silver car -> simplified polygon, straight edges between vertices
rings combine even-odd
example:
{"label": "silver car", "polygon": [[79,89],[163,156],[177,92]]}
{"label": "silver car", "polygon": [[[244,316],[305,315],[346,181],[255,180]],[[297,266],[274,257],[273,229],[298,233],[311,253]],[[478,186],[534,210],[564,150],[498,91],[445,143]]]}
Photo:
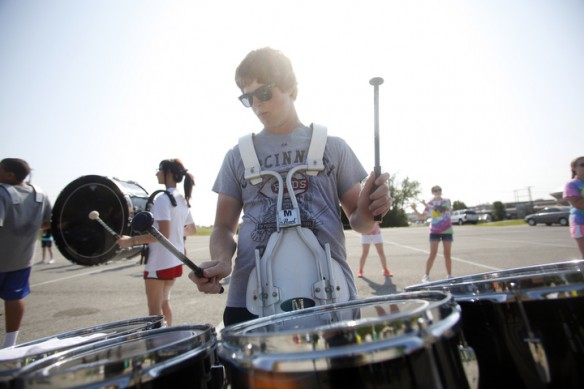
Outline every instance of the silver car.
{"label": "silver car", "polygon": [[568,226],[569,222],[570,206],[557,206],[555,207],[546,207],[539,212],[534,214],[527,215],[524,219],[530,226],[534,226],[540,223],[545,224],[549,226],[553,224],[559,224],[562,226]]}

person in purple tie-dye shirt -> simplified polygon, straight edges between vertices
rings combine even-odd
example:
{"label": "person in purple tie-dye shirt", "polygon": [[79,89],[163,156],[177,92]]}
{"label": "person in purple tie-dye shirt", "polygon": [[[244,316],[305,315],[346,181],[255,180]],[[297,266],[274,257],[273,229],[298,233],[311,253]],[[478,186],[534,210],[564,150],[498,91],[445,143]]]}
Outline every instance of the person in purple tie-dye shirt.
{"label": "person in purple tie-dye shirt", "polygon": [[576,241],[582,257],[584,260],[584,155],[571,161],[570,168],[571,166],[572,179],[566,184],[564,189],[563,198],[570,203],[571,207],[570,216],[570,229],[571,235]]}
{"label": "person in purple tie-dye shirt", "polygon": [[452,209],[450,200],[442,197],[442,189],[437,185],[432,188],[433,199],[427,202],[421,201],[426,206],[423,212],[418,211],[415,204],[412,204],[412,208],[420,218],[431,217],[430,230],[430,252],[426,264],[425,274],[422,279],[423,284],[431,281],[429,275],[435,259],[437,255],[439,244],[441,240],[443,244],[443,253],[445,260],[445,265],[448,279],[452,277],[452,271],[451,250],[453,239],[453,229],[450,215]]}

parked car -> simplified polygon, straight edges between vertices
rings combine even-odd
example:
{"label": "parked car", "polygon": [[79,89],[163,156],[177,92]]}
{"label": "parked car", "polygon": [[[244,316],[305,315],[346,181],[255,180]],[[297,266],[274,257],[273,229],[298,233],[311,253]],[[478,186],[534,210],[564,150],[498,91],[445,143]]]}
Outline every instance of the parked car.
{"label": "parked car", "polygon": [[569,222],[570,206],[557,206],[555,207],[545,207],[540,211],[534,214],[527,215],[524,219],[530,226],[534,226],[540,223],[545,224],[549,226],[553,224],[559,224],[562,226],[568,226]]}
{"label": "parked car", "polygon": [[452,211],[451,216],[451,220],[453,224],[457,224],[461,225],[467,223],[477,224],[479,219],[479,215],[475,211],[466,209]]}

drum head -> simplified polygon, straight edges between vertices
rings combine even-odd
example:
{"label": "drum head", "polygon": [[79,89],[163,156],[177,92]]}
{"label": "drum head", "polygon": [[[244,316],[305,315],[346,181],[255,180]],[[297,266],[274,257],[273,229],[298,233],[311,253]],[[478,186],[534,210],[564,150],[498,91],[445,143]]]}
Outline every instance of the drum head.
{"label": "drum head", "polygon": [[99,265],[115,259],[132,257],[140,252],[140,248],[135,248],[123,250],[117,246],[115,237],[96,221],[89,218],[89,213],[93,211],[99,212],[99,217],[114,231],[119,235],[131,235],[130,221],[134,214],[145,209],[148,196],[146,191],[139,185],[133,182],[126,182],[111,178],[93,175],[89,175],[78,178],[65,187],[58,197],[54,205],[52,215],[52,233],[57,247],[64,257],[75,263],[86,266]]}

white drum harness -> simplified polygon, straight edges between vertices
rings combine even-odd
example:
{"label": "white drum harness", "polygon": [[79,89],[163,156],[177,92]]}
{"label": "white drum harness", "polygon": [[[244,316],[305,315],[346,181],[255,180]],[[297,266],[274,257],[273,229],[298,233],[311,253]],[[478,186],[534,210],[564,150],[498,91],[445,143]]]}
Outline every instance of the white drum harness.
{"label": "white drum harness", "polygon": [[292,183],[292,178],[298,171],[303,170],[309,175],[315,175],[324,170],[323,156],[327,138],[327,129],[321,125],[311,124],[313,132],[306,163],[292,168],[285,177],[286,187],[292,203],[292,209],[282,209],[284,194],[284,178],[276,171],[266,170],[262,171],[253,144],[253,134],[247,134],[239,139],[239,148],[245,168],[245,177],[253,186],[262,182],[262,176],[274,176],[278,182],[276,230],[270,237],[262,256],[259,249],[255,249],[255,265],[248,280],[246,299],[246,306],[250,312],[259,316],[265,316],[331,303],[349,301],[349,287],[341,266],[331,256],[330,246],[327,242],[323,248],[311,230],[301,226],[300,211]]}

